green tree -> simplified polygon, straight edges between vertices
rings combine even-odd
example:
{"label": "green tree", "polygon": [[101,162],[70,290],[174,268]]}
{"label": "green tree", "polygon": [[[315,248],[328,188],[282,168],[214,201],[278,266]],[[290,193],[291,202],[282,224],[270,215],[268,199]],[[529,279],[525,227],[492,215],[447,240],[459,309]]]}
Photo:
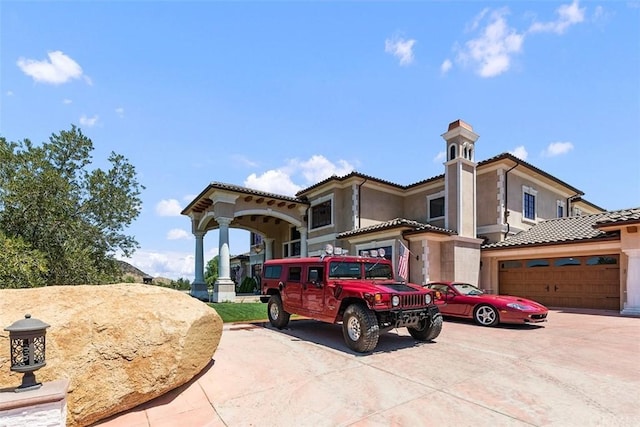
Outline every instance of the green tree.
{"label": "green tree", "polygon": [[19,239],[32,249],[44,255],[47,268],[45,284],[96,284],[117,282],[121,272],[113,256],[119,252],[128,258],[138,246],[137,240],[123,233],[141,211],[140,193],[144,188],[137,180],[135,169],[123,156],[112,152],[108,158],[110,166],[107,170],[97,168],[90,170],[94,143],[74,125],[70,130],[51,135],[48,142],[36,145],[27,139],[20,142],[8,142],[0,136],[0,230],[10,239]]}
{"label": "green tree", "polygon": [[178,290],[189,290],[191,285],[189,280],[185,278],[180,278],[176,281],[172,280],[171,283],[171,287]]}
{"label": "green tree", "polygon": [[0,288],[21,288],[35,286],[42,286],[45,284],[47,269],[45,255],[33,249],[20,238],[11,239],[6,237],[0,230]]}
{"label": "green tree", "polygon": [[207,264],[205,269],[204,276],[205,283],[211,287],[217,281],[218,277],[219,256],[216,256],[210,260]]}

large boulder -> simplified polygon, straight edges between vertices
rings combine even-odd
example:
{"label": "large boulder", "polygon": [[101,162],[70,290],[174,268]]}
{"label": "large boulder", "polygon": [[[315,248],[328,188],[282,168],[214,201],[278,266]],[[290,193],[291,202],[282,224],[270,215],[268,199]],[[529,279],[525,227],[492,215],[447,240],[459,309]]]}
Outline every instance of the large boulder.
{"label": "large boulder", "polygon": [[46,366],[35,372],[39,382],[66,378],[70,380],[67,421],[68,426],[85,426],[155,398],[189,381],[209,364],[221,338],[223,322],[216,311],[205,304],[181,292],[149,285],[133,284],[119,284],[99,286],[57,286],[40,288],[0,290],[0,388],[20,386],[22,375],[10,371],[9,332],[3,329],[30,313],[32,317],[51,325],[46,331]]}

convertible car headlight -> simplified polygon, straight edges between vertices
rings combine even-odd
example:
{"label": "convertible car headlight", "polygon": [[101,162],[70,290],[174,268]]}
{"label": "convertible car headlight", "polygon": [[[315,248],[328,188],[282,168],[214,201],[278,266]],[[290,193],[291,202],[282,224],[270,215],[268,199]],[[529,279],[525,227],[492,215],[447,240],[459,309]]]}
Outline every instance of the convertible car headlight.
{"label": "convertible car headlight", "polygon": [[522,310],[522,311],[531,309],[532,308],[527,305],[513,302],[511,303],[507,303],[506,306],[517,310]]}
{"label": "convertible car headlight", "polygon": [[425,297],[425,303],[427,304],[431,304],[432,300],[432,298],[431,294],[426,294]]}
{"label": "convertible car headlight", "polygon": [[400,297],[398,295],[394,295],[392,298],[392,306],[395,307],[399,305],[400,303]]}

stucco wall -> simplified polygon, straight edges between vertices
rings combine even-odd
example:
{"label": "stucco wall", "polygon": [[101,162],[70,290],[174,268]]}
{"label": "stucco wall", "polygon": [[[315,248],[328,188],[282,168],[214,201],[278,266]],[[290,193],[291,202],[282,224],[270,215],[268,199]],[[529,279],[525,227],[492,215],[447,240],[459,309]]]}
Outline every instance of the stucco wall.
{"label": "stucco wall", "polygon": [[485,173],[478,173],[477,178],[477,196],[476,200],[477,206],[477,226],[479,227],[489,225],[493,225],[498,223],[499,213],[498,207],[500,202],[499,199],[498,176],[497,171],[493,170]]}
{"label": "stucco wall", "polygon": [[447,222],[446,227],[452,230],[458,231],[457,228],[458,204],[457,196],[458,186],[457,164],[452,164],[447,166],[447,178],[448,182],[445,197]]}
{"label": "stucco wall", "polygon": [[475,166],[463,162],[462,167],[460,180],[462,196],[461,199],[460,213],[463,217],[461,221],[460,231],[458,229],[458,235],[469,237],[475,237],[476,235],[475,201],[475,177],[474,170]]}
{"label": "stucco wall", "polygon": [[377,191],[364,185],[361,189],[361,227],[365,227],[373,225],[403,216],[403,210],[404,202],[402,197],[382,191]]}
{"label": "stucco wall", "polygon": [[480,256],[479,243],[472,243],[464,241],[455,241],[455,280],[476,285],[480,282]]}
{"label": "stucco wall", "polygon": [[403,203],[404,213],[403,218],[409,219],[424,223],[429,223],[428,216],[428,196],[437,194],[444,191],[444,179],[438,186],[433,186],[405,197]]}
{"label": "stucco wall", "polygon": [[[523,219],[523,186],[526,186],[536,191],[536,222],[545,219],[557,218],[557,200],[564,201],[566,205],[566,197],[558,192],[554,192],[536,182],[522,177],[513,171],[508,174],[507,206],[509,211],[508,221],[511,226],[512,231],[529,229],[534,223],[529,220]],[[565,216],[566,214],[566,206],[565,207]]]}

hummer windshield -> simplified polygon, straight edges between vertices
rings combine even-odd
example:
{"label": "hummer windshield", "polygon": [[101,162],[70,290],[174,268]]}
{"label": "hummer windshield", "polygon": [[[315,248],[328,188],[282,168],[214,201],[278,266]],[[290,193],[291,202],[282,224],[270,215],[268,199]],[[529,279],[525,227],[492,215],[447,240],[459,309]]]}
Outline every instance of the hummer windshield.
{"label": "hummer windshield", "polygon": [[388,264],[376,262],[357,262],[333,261],[330,263],[329,278],[352,279],[362,279],[363,277],[367,279],[393,279],[393,274],[392,267]]}

